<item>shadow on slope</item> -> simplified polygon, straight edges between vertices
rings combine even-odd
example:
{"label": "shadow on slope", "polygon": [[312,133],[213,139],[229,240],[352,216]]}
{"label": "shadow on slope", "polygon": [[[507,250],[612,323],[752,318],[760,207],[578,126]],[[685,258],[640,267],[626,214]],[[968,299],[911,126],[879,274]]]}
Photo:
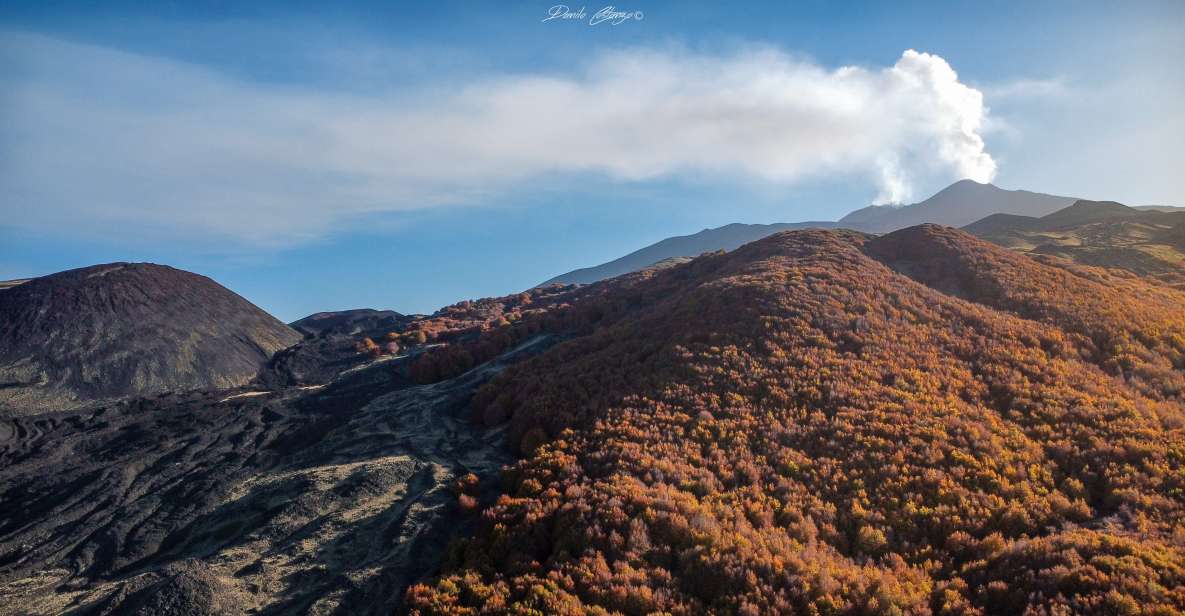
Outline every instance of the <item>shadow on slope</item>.
{"label": "shadow on slope", "polygon": [[502,431],[473,425],[465,417],[466,403],[476,388],[506,366],[550,346],[551,338],[540,336],[451,380],[416,386],[405,377],[409,357],[377,361],[344,374],[326,385],[261,392],[167,395],[74,414],[60,413],[0,422],[0,587],[0,613],[159,613],[167,607],[181,613],[222,613],[220,606],[266,614],[386,614],[396,607],[404,587],[433,569],[451,538],[467,530],[471,519],[457,507],[452,482],[473,472],[486,492],[493,490],[500,467],[511,460]]}

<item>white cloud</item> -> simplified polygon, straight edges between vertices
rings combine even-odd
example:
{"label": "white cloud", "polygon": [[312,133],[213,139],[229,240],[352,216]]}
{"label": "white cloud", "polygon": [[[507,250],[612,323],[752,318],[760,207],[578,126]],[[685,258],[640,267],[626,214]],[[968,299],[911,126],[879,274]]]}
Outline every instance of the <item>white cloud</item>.
{"label": "white cloud", "polygon": [[982,92],[993,101],[1005,101],[1031,99],[1049,99],[1071,95],[1071,90],[1065,78],[1058,77],[1047,79],[1021,79],[998,84],[992,84],[981,88]]}
{"label": "white cloud", "polygon": [[3,34],[0,51],[20,68],[0,79],[5,90],[0,131],[0,178],[19,223],[27,226],[86,225],[112,233],[153,233],[282,245],[317,237],[360,215],[450,204],[473,204],[532,179],[555,173],[597,173],[622,182],[682,177],[785,184],[834,175],[864,175],[879,186],[881,201],[906,201],[917,176],[991,181],[997,168],[979,136],[987,116],[981,93],[965,85],[942,57],[908,50],[892,67],[828,69],[767,47],[728,55],[706,55],[677,50],[631,49],[601,54],[570,74],[500,74],[460,85],[441,79],[409,93],[363,94],[290,87],[237,80],[202,67],[40,37]]}

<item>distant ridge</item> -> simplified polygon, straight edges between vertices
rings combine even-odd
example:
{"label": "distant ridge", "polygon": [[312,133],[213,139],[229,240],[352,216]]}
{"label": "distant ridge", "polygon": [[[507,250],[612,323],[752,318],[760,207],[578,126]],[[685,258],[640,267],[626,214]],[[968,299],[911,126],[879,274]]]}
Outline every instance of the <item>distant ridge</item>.
{"label": "distant ridge", "polygon": [[814,221],[798,223],[748,224],[735,223],[712,229],[707,229],[691,235],[671,237],[606,263],[565,273],[548,280],[537,286],[545,286],[553,284],[587,284],[639,270],[667,259],[678,257],[691,257],[718,250],[733,250],[743,245],[781,231],[811,228],[835,228],[834,222]]}
{"label": "distant ridge", "polygon": [[1185,209],[1155,207],[1133,208],[1116,202],[1079,200],[1067,207],[1039,218],[1001,214],[993,214],[964,227],[964,231],[1005,247],[1036,255],[1053,255],[1082,264],[1123,270],[1173,287],[1185,289]]}
{"label": "distant ridge", "polygon": [[1049,231],[1108,221],[1154,221],[1165,224],[1178,219],[1185,220],[1185,210],[1171,209],[1134,208],[1112,201],[1077,200],[1072,205],[1040,217],[1014,215],[1010,214],[993,214],[963,227],[964,231],[980,236],[996,233],[1008,233],[1024,231]]}
{"label": "distant ridge", "polygon": [[1006,190],[991,184],[983,184],[970,180],[960,180],[921,202],[905,206],[869,206],[850,213],[839,220],[838,227],[877,233],[882,233],[926,223],[957,227],[962,227],[993,214],[1009,214],[1038,217],[1057,211],[1074,203],[1077,199],[1022,190]]}
{"label": "distant ridge", "polygon": [[980,220],[963,227],[963,230],[978,236],[995,233],[1036,228],[1040,223],[1040,218],[1020,215],[999,213],[990,215]]}
{"label": "distant ridge", "polygon": [[1119,203],[1111,201],[1097,201],[1079,200],[1070,206],[1040,218],[1045,228],[1052,228],[1058,226],[1072,226],[1105,220],[1145,215],[1149,215]]}
{"label": "distant ridge", "polygon": [[825,229],[845,228],[874,233],[884,233],[924,223],[961,227],[993,214],[1038,217],[1060,210],[1074,203],[1077,199],[1022,190],[1008,190],[970,180],[960,180],[919,203],[903,206],[868,206],[849,213],[837,222],[815,221],[797,223],[751,224],[735,223],[689,235],[668,238],[622,257],[596,266],[574,270],[550,279],[540,285],[559,284],[587,284],[646,268],[662,260],[674,257],[691,257],[717,250],[731,251],[745,244],[782,231],[812,228]]}

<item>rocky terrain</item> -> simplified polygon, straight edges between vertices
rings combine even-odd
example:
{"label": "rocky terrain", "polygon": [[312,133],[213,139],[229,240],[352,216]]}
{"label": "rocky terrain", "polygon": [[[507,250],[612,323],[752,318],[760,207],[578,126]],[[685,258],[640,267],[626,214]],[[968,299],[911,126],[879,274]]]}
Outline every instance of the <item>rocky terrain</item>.
{"label": "rocky terrain", "polygon": [[359,339],[369,334],[381,339],[387,333],[403,329],[417,319],[394,312],[360,309],[337,312],[318,313],[291,323],[292,327],[306,336],[301,343],[277,352],[255,378],[255,382],[266,389],[297,385],[316,385],[328,382],[344,371],[356,367],[365,356],[360,354],[357,346]]}
{"label": "rocky terrain", "polygon": [[353,336],[365,331],[392,329],[411,320],[411,318],[391,310],[355,309],[342,311],[316,313],[289,324],[294,329],[307,336],[314,336],[330,333]]}
{"label": "rocky terrain", "polygon": [[488,500],[497,489],[499,468],[512,460],[501,428],[486,428],[469,422],[465,404],[476,388],[509,363],[546,348],[552,339],[540,335],[457,378],[422,386],[407,380],[407,366],[415,354],[360,361],[322,386],[162,395],[74,413],[53,413],[0,421],[0,614],[387,614],[397,607],[407,585],[436,568],[450,539],[468,527],[472,518],[459,504],[455,483],[472,472],[471,498]]}
{"label": "rocky terrain", "polygon": [[32,279],[16,279],[12,280],[0,281],[0,290],[3,290],[14,287],[27,282]]}
{"label": "rocky terrain", "polygon": [[274,353],[297,342],[301,335],[242,298],[206,277],[168,267],[143,263],[114,263],[61,272],[0,290],[0,417],[75,408],[129,396],[188,390],[235,387],[249,382]]}
{"label": "rocky terrain", "polygon": [[558,338],[535,327],[446,378],[420,379],[415,369],[427,356],[473,344],[486,332],[507,330],[510,320],[544,314],[580,294],[580,290],[558,287],[499,299],[464,302],[418,318],[370,310],[321,313],[294,323],[305,339],[274,355],[244,387],[212,387],[108,401],[92,400],[84,408],[0,417],[0,614],[387,614],[400,606],[407,585],[436,570],[452,540],[472,527],[479,504],[492,502],[499,489],[499,470],[515,458],[504,427],[473,423],[468,401],[479,387],[506,367],[549,348]]}

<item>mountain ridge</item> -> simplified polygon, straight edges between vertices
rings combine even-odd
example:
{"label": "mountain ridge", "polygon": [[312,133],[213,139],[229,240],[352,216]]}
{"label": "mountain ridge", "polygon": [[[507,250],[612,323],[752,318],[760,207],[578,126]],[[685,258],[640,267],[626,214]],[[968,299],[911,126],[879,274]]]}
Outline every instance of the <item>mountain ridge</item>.
{"label": "mountain ridge", "polygon": [[640,270],[670,258],[691,257],[717,250],[730,250],[780,231],[811,227],[830,228],[834,223],[815,221],[816,222],[759,224],[732,223],[719,227],[705,229],[693,234],[669,237],[619,258],[599,265],[575,270],[552,278],[536,286],[545,286],[553,284],[586,284]]}
{"label": "mountain ridge", "polygon": [[989,183],[980,183],[965,178],[950,185],[921,202],[900,207],[888,206],[868,206],[845,215],[836,224],[868,232],[886,232],[925,223],[957,227],[969,224],[987,215],[996,213],[1040,216],[1062,209],[1078,199],[1024,190],[1006,190]]}
{"label": "mountain ridge", "polygon": [[925,223],[962,227],[990,214],[1001,213],[1046,215],[1071,204],[1077,199],[1023,190],[1008,190],[970,180],[960,180],[946,187],[924,201],[904,206],[868,206],[849,213],[836,222],[824,221],[754,225],[735,223],[685,236],[667,238],[609,262],[568,272],[552,278],[541,284],[586,284],[644,268],[664,259],[675,257],[692,257],[717,250],[732,250],[747,242],[755,241],[779,231],[810,228],[832,229],[846,228],[867,232],[884,232]]}
{"label": "mountain ridge", "polygon": [[1185,241],[1181,241],[1185,228],[1185,211],[1159,208],[1132,208],[1116,202],[1080,200],[1068,207],[1039,218],[995,214],[965,226],[963,230],[1002,246],[1035,256],[1049,256],[1061,258],[1084,265],[1105,267],[1143,277],[1176,288],[1185,289]]}

